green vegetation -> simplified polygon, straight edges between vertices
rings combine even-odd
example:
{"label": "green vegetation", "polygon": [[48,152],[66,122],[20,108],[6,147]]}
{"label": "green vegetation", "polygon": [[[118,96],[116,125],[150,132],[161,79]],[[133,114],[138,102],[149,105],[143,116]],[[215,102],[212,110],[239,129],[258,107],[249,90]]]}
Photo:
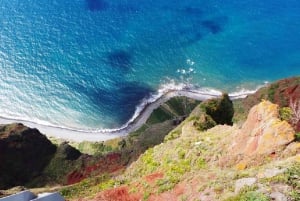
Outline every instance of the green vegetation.
{"label": "green vegetation", "polygon": [[226,199],[226,201],[270,201],[270,198],[269,198],[265,195],[262,193],[255,191],[250,191],[242,193],[241,193],[238,195],[237,196]]}
{"label": "green vegetation", "polygon": [[6,189],[15,186],[25,185],[28,186],[28,182],[31,182],[32,178],[35,178],[41,174],[55,153],[56,151],[56,146],[52,144],[49,140],[36,129],[32,129],[25,126],[21,124],[13,124],[9,125],[0,127],[0,162],[1,160],[0,169],[0,189]]}
{"label": "green vegetation", "polygon": [[[206,101],[194,110],[189,117],[176,128],[173,120],[185,115],[181,102],[174,99],[170,101],[154,112],[153,116],[149,119],[145,125],[117,143],[118,149],[131,151],[131,153],[135,153],[137,160],[120,176],[113,178],[111,177],[95,185],[98,187],[89,187],[83,182],[88,190],[82,190],[86,192],[93,192],[113,187],[117,187],[126,181],[133,193],[143,191],[142,199],[147,200],[151,196],[172,190],[179,183],[199,181],[196,188],[201,189],[199,192],[205,192],[208,188],[208,193],[212,193],[216,195],[216,199],[221,200],[225,198],[229,201],[245,200],[246,201],[266,201],[270,200],[267,196],[263,194],[257,186],[248,186],[241,190],[238,195],[234,195],[234,184],[236,179],[247,177],[256,177],[260,172],[264,170],[261,166],[257,167],[250,165],[245,166],[246,170],[235,170],[234,158],[231,162],[224,148],[232,141],[228,137],[237,131],[238,127],[218,126],[214,127],[217,124],[232,124],[233,111],[233,104],[229,99],[228,95],[224,94],[222,99],[217,99]],[[284,173],[276,176],[270,179],[259,179],[259,182],[268,189],[275,183],[284,184],[289,185],[292,189],[289,196],[295,200],[299,199],[297,177],[299,168],[293,166]],[[246,113],[249,109],[243,107],[243,101],[237,101],[238,105],[234,107],[241,117],[246,118]],[[280,112],[282,120],[288,120],[289,116],[289,112],[288,108],[282,108]],[[162,175],[153,180],[154,183],[148,182],[148,176],[158,175]],[[255,100],[253,99],[249,105],[254,104]],[[139,153],[143,153],[146,150],[138,159]],[[258,97],[264,97],[260,93]],[[212,127],[209,131],[204,131]],[[271,159],[265,163],[271,162]],[[264,93],[268,93],[267,89]],[[236,121],[241,120],[237,118]],[[189,199],[185,197],[182,199]],[[273,96],[275,96],[275,90]]]}
{"label": "green vegetation", "polygon": [[229,94],[223,94],[223,96],[219,99],[214,99],[204,102],[200,106],[203,111],[208,115],[218,124],[222,124],[232,125],[232,120],[234,113],[234,111],[233,104],[228,95]]}
{"label": "green vegetation", "polygon": [[172,107],[173,112],[174,112],[179,116],[183,116],[187,115],[192,112],[192,110],[201,102],[194,100],[193,102],[191,99],[184,97],[175,97],[171,99],[166,103],[171,109]]}
{"label": "green vegetation", "polygon": [[273,83],[275,84],[271,84],[270,88],[269,86],[268,95],[268,99],[273,102],[274,100],[275,94],[279,86],[279,84],[277,83]]}
{"label": "green vegetation", "polygon": [[157,168],[160,164],[158,162],[157,163],[153,157],[153,148],[148,149],[142,156],[141,159],[142,163],[143,161],[144,166],[140,169],[139,173],[142,175],[144,175],[148,173],[150,173],[156,170]]}
{"label": "green vegetation", "polygon": [[247,186],[242,189],[241,190],[238,195],[228,198],[224,201],[270,201],[270,198],[269,198],[265,195],[262,193],[257,191],[258,189],[259,188],[255,185],[251,186]]}
{"label": "green vegetation", "polygon": [[289,168],[288,169],[284,174],[286,179],[285,182],[286,184],[291,185],[294,189],[298,191],[299,198],[300,196],[300,179],[299,181],[300,175],[300,162],[296,162]]}
{"label": "green vegetation", "polygon": [[295,134],[295,139],[296,141],[300,141],[300,132],[299,132]]}
{"label": "green vegetation", "polygon": [[292,108],[287,107],[283,107],[279,109],[279,115],[280,119],[285,121],[289,122],[293,114],[292,110],[290,109]]}
{"label": "green vegetation", "polygon": [[149,125],[163,122],[169,120],[173,120],[177,118],[187,116],[199,103],[199,101],[197,101],[184,97],[176,97],[172,98],[164,104],[162,105],[158,108],[153,111],[146,123],[147,124]]}
{"label": "green vegetation", "polygon": [[[232,142],[232,136],[238,132],[242,121],[244,121],[251,105],[256,103],[257,99],[266,98],[278,99],[283,104],[282,96],[277,91],[280,86],[275,84],[260,91],[256,97],[251,96],[242,100],[236,100],[233,105],[226,93],[222,98],[205,101],[192,111],[197,102],[184,97],[173,98],[154,111],[148,120],[142,127],[125,137],[97,143],[86,142],[74,144],[79,150],[90,155],[82,155],[76,150],[72,149],[66,144],[57,148],[57,152],[53,155],[50,161],[39,177],[31,181],[31,186],[37,186],[37,184],[63,184],[76,182],[77,177],[86,178],[79,183],[62,188],[60,192],[68,199],[93,196],[99,192],[128,184],[129,193],[141,194],[143,200],[148,200],[151,195],[156,196],[163,192],[174,193],[179,189],[186,192],[179,196],[179,200],[190,200],[189,194],[198,193],[207,196],[212,196],[212,200],[243,201],[264,201],[271,200],[264,194],[269,194],[274,185],[288,186],[289,192],[283,192],[292,200],[299,200],[299,163],[293,164],[289,163],[278,166],[286,169],[285,172],[270,178],[258,177],[264,174],[264,169],[272,166],[276,162],[271,158],[263,162],[262,166],[256,166],[246,161],[239,161],[243,156],[233,157],[228,147]],[[238,178],[254,177],[258,178],[257,185],[244,187],[238,194],[234,194],[235,188],[234,184]],[[283,106],[279,111],[281,119],[288,121],[291,117],[291,109]],[[114,162],[104,155],[111,153],[118,155],[118,160],[113,168],[107,170],[104,166]],[[236,113],[233,121],[240,123],[238,126],[215,126],[219,124],[232,124],[234,110]],[[0,127],[0,137],[4,135],[10,130],[9,126]],[[286,156],[278,151],[276,161],[280,161]],[[300,133],[296,133],[296,140],[300,141]],[[185,191],[181,186],[187,186],[189,192]],[[98,172],[93,172],[95,167]],[[74,174],[74,177],[66,177]],[[171,191],[179,184],[174,191]],[[103,165],[101,159],[105,161]]]}
{"label": "green vegetation", "polygon": [[[92,178],[86,179],[76,184],[69,186],[67,186],[61,189],[60,192],[64,197],[68,199],[69,198],[85,196],[89,196],[93,195],[101,190],[104,186],[105,185],[111,183],[110,176],[106,174],[103,174],[103,175]],[[111,185],[107,185],[107,188],[113,186]],[[98,185],[101,184],[101,186]]]}
{"label": "green vegetation", "polygon": [[210,115],[205,114],[201,114],[199,118],[195,118],[197,119],[195,120],[193,125],[200,131],[204,131],[213,127],[217,125],[215,121],[214,121]]}
{"label": "green vegetation", "polygon": [[162,122],[168,120],[172,119],[174,116],[167,111],[160,107],[156,109],[155,109],[147,121],[147,124],[154,124]]}
{"label": "green vegetation", "polygon": [[176,139],[176,138],[180,137],[181,133],[181,131],[177,129],[178,130],[174,130],[167,135],[164,140],[166,142],[170,140]]}
{"label": "green vegetation", "polygon": [[190,120],[194,120],[194,126],[200,131],[204,131],[213,127],[217,125],[218,124],[223,124],[232,125],[232,120],[234,112],[233,104],[228,95],[227,94],[223,94],[222,98],[216,99],[212,99],[204,102],[200,104],[201,113],[188,119]]}
{"label": "green vegetation", "polygon": [[48,183],[59,183],[66,184],[66,178],[65,176],[72,171],[79,169],[80,169],[83,164],[83,160],[77,160],[81,155],[81,153],[77,150],[66,143],[62,143],[57,149],[57,150],[50,162],[44,170],[42,175],[31,181],[28,185],[31,186],[38,186],[42,184],[44,185]]}

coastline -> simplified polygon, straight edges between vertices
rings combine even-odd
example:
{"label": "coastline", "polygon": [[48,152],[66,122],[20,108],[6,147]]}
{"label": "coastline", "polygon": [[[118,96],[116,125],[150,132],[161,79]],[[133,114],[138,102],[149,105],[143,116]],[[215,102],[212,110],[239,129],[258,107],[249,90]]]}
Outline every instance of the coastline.
{"label": "coastline", "polygon": [[[173,89],[167,91],[156,97],[151,100],[144,102],[139,106],[137,108],[132,118],[125,124],[119,128],[114,129],[92,130],[82,130],[70,128],[51,125],[45,125],[32,122],[24,120],[13,119],[2,117],[0,117],[0,124],[21,123],[27,126],[32,128],[36,128],[42,133],[48,137],[53,137],[59,139],[67,140],[77,142],[88,141],[93,142],[100,141],[104,141],[115,138],[125,136],[130,133],[136,130],[145,123],[150,116],[152,112],[162,104],[174,97],[182,96],[202,101],[213,98],[221,97],[221,92],[215,93],[204,92],[191,89]],[[232,100],[237,99],[244,98],[248,95],[254,93],[256,90],[252,91],[237,93],[228,94]]]}

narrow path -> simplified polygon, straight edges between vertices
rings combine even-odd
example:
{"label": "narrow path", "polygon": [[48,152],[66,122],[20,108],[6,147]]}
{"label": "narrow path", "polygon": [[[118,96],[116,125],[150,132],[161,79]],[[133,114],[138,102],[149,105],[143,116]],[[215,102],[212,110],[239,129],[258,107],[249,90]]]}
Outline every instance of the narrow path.
{"label": "narrow path", "polygon": [[[33,122],[15,119],[11,119],[3,117],[0,117],[0,124],[6,124],[18,122],[32,128],[37,128],[40,132],[44,134],[48,137],[52,137],[66,140],[79,142],[86,141],[103,141],[115,138],[122,136],[125,136],[141,127],[147,120],[150,116],[154,109],[158,108],[161,105],[170,99],[177,96],[184,96],[193,99],[203,101],[208,99],[220,97],[220,95],[215,94],[196,91],[187,89],[185,90],[173,90],[169,91],[156,99],[152,102],[144,104],[142,108],[134,114],[133,118],[120,128],[113,129],[91,130],[82,130],[62,127],[50,125],[44,125]],[[252,92],[239,94],[237,95],[230,95],[230,99],[236,99],[245,98],[249,94],[256,92],[254,91]]]}

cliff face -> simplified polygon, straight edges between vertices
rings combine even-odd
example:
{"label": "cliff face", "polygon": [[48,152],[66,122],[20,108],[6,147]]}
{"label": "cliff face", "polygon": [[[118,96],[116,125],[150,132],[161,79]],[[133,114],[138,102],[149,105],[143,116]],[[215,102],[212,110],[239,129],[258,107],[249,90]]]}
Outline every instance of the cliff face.
{"label": "cliff face", "polygon": [[[81,200],[90,200],[93,195],[95,201],[112,200],[128,201],[139,200],[246,200],[268,200],[274,196],[279,196],[292,200],[299,200],[299,183],[294,181],[300,178],[300,146],[299,139],[295,138],[297,127],[291,126],[289,122],[282,120],[280,107],[288,106],[290,100],[300,100],[299,86],[300,78],[292,78],[275,83],[242,100],[231,102],[225,94],[222,99],[206,101],[197,106],[187,118],[185,118],[191,111],[179,110],[186,107],[185,101],[175,99],[164,105],[154,112],[144,126],[137,131],[124,138],[106,144],[98,143],[95,149],[100,151],[100,155],[96,156],[82,154],[67,143],[60,144],[57,148],[35,129],[30,129],[20,124],[9,125],[0,127],[0,188],[4,188],[25,183],[30,180],[37,185],[66,184],[73,184],[61,189],[62,194],[68,199]],[[239,122],[232,125],[233,105],[235,118]],[[90,197],[86,199],[78,197]],[[269,100],[260,102],[264,99]]]}
{"label": "cliff face", "polygon": [[[275,104],[279,105],[279,107],[289,107],[293,103],[299,102],[300,106],[300,77],[293,77],[291,78],[283,79],[276,82],[270,84],[260,89],[255,93],[248,96],[244,99],[235,101],[235,111],[234,118],[236,122],[242,121],[246,120],[247,115],[249,111],[253,106],[257,104],[262,100],[267,100]],[[300,121],[297,121],[293,126],[296,131],[300,132]]]}
{"label": "cliff face", "polygon": [[0,189],[6,188],[19,185],[22,185],[27,182],[31,179],[39,175],[51,159],[56,150],[56,146],[52,144],[49,140],[36,129],[31,129],[26,127],[21,124],[15,124],[0,127]]}
{"label": "cliff face", "polygon": [[[279,119],[279,106],[268,101],[263,101],[251,109],[246,121],[241,127],[224,125],[218,125],[206,131],[199,131],[195,122],[203,112],[201,106],[197,107],[186,120],[168,135],[163,143],[148,150],[121,175],[115,178],[104,181],[98,186],[99,194],[92,200],[96,201],[103,200],[127,200],[131,201],[138,200],[190,200],[268,200],[279,195],[284,199],[297,200],[300,195],[297,193],[299,189],[299,183],[294,183],[292,178],[300,178],[300,143],[295,140],[295,132],[290,124]],[[98,191],[93,188],[88,191]]]}
{"label": "cliff face", "polygon": [[233,141],[228,151],[234,155],[238,156],[244,160],[256,159],[256,163],[258,157],[275,156],[283,151],[289,143],[291,143],[295,138],[295,132],[291,125],[288,122],[279,120],[279,112],[278,105],[272,103],[268,101],[264,101],[259,104],[253,107],[250,111],[247,119],[240,130],[232,137]]}

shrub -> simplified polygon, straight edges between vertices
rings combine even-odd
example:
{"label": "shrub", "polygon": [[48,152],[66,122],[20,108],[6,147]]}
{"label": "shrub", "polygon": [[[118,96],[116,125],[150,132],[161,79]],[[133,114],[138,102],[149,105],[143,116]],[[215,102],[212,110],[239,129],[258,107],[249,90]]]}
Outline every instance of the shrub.
{"label": "shrub", "polygon": [[144,164],[142,167],[143,168],[142,173],[146,173],[147,171],[147,173],[155,171],[160,164],[161,163],[156,162],[153,157],[153,148],[151,148],[147,150],[143,155],[141,159]]}
{"label": "shrub", "polygon": [[234,113],[234,111],[233,104],[228,95],[229,94],[223,94],[221,98],[217,99],[213,99],[206,102],[203,102],[203,104],[201,104],[201,109],[208,115],[218,124],[223,124],[232,125],[232,120]]}
{"label": "shrub", "polygon": [[300,132],[299,132],[295,134],[295,139],[296,141],[300,141]]}
{"label": "shrub", "polygon": [[289,122],[292,117],[292,113],[293,113],[291,109],[292,108],[286,107],[282,107],[284,108],[280,108],[279,112],[279,116],[281,120],[283,120]]}
{"label": "shrub", "polygon": [[171,132],[165,137],[164,142],[166,142],[170,140],[176,139],[176,138],[180,137],[181,133],[180,130],[175,130]]}
{"label": "shrub", "polygon": [[226,199],[226,201],[271,201],[269,200],[271,199],[262,193],[255,190],[257,190],[257,186],[247,186],[242,189],[239,194],[233,197]]}
{"label": "shrub", "polygon": [[199,130],[202,131],[209,129],[215,126],[216,126],[216,122],[212,119],[212,117],[206,114],[201,114],[198,120],[195,121],[193,125]]}

